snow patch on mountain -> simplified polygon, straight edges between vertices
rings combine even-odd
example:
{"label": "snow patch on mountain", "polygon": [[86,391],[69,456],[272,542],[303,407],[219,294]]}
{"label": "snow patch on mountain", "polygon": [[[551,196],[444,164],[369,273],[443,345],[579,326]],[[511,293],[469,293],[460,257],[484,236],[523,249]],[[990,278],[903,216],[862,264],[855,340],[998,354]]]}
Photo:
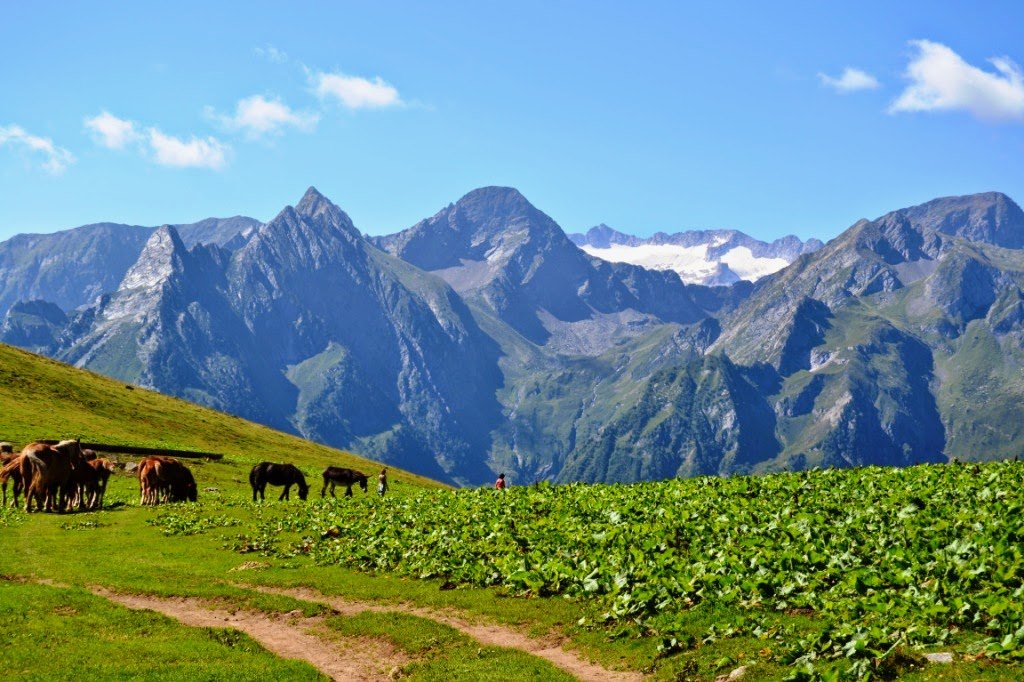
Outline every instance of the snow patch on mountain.
{"label": "snow patch on mountain", "polygon": [[804,242],[791,235],[768,243],[734,230],[687,231],[670,235],[661,233],[645,239],[618,232],[602,224],[583,234],[569,234],[570,239],[589,255],[610,262],[627,263],[661,271],[675,271],[686,284],[727,285],[741,280],[754,281],[784,268],[802,254],[812,252],[821,247],[822,243],[814,238]]}
{"label": "snow patch on mountain", "polygon": [[670,244],[644,244],[637,246],[615,244],[605,248],[586,246],[580,247],[588,254],[606,261],[628,263],[656,270],[675,270],[686,284],[725,284],[740,280],[754,281],[785,267],[791,262],[785,258],[757,257],[749,247],[734,247],[716,258],[708,254],[711,247],[725,243],[719,237],[718,243],[687,247]]}

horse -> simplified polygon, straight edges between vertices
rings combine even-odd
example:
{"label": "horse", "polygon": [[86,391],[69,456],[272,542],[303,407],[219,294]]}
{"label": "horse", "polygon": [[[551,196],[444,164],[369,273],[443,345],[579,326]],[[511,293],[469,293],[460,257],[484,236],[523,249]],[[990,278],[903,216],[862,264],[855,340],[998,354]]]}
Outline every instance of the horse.
{"label": "horse", "polygon": [[138,473],[140,482],[141,504],[156,504],[161,501],[170,502],[189,501],[193,502],[197,500],[197,488],[195,480],[190,470],[173,457],[151,456],[143,459],[138,468]]}
{"label": "horse", "polygon": [[335,492],[336,485],[342,485],[346,486],[346,497],[352,497],[352,485],[358,483],[365,494],[367,491],[367,475],[353,469],[330,466],[326,468],[322,475],[324,485],[320,495],[324,498],[329,484],[332,497],[336,497]]}
{"label": "horse", "polygon": [[115,468],[113,463],[107,459],[98,457],[85,462],[84,475],[79,476],[79,494],[86,507],[91,510],[96,509],[102,509],[104,495],[109,477]]}
{"label": "horse", "polygon": [[3,506],[7,507],[7,485],[9,480],[13,481],[13,506],[17,508],[19,496],[23,487],[23,483],[21,473],[20,455],[14,457],[7,461],[0,470],[0,487],[2,487],[2,502]]}
{"label": "horse", "polygon": [[306,500],[309,488],[303,475],[299,469],[290,463],[281,464],[262,462],[252,468],[249,479],[253,492],[253,502],[257,501],[257,493],[262,501],[267,484],[285,487],[278,500],[288,500],[291,486],[297,484],[300,500]]}
{"label": "horse", "polygon": [[71,485],[72,469],[83,464],[80,443],[76,440],[64,440],[53,446],[39,442],[32,443],[25,447],[19,460],[21,474],[26,496],[26,513],[30,513],[33,499],[38,511],[54,511],[62,512],[66,510]]}
{"label": "horse", "polygon": [[[82,449],[81,457],[72,461],[72,469],[69,481],[69,489],[72,494],[69,504],[72,508],[77,505],[80,511],[87,509],[92,510],[100,495],[100,487],[105,491],[106,483],[113,466],[108,460],[99,460],[94,450]],[[109,470],[105,464],[99,465],[95,462],[104,462],[111,465]]]}

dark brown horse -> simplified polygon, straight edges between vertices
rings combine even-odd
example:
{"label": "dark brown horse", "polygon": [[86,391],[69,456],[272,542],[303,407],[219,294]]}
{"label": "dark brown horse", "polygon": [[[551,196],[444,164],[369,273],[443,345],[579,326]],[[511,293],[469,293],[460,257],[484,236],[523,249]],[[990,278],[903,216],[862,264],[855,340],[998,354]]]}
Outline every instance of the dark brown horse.
{"label": "dark brown horse", "polygon": [[284,489],[278,500],[288,500],[291,486],[297,484],[300,500],[306,500],[309,488],[303,475],[297,467],[289,463],[281,464],[266,462],[262,462],[251,469],[249,479],[253,492],[253,501],[257,501],[257,493],[260,500],[264,500],[264,493],[267,485],[284,486]]}
{"label": "dark brown horse", "polygon": [[321,494],[324,498],[329,484],[332,497],[335,497],[335,488],[338,484],[346,486],[346,497],[352,497],[352,485],[358,483],[365,494],[367,491],[367,475],[353,469],[337,467],[326,467],[322,475],[324,484]]}

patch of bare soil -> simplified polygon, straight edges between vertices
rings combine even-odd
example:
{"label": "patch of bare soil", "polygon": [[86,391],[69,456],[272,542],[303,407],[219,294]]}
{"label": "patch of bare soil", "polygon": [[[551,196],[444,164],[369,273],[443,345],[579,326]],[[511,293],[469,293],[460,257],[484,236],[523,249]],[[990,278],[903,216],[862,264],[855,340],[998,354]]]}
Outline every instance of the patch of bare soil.
{"label": "patch of bare soil", "polygon": [[306,661],[334,680],[365,682],[388,679],[390,671],[407,663],[408,657],[386,642],[368,639],[325,640],[312,634],[323,621],[317,618],[288,617],[244,610],[231,611],[209,607],[209,603],[195,598],[163,598],[145,595],[115,593],[95,586],[92,591],[98,595],[132,609],[156,611],[191,627],[233,628],[245,633],[268,650],[281,657]]}
{"label": "patch of bare soil", "polygon": [[293,588],[289,589],[265,587],[254,588],[267,593],[289,596],[300,600],[328,605],[343,615],[354,615],[367,611],[404,613],[428,619],[452,627],[469,636],[483,645],[512,648],[546,660],[562,670],[585,682],[634,682],[644,679],[640,673],[634,672],[613,671],[586,660],[576,653],[562,648],[559,642],[534,639],[506,626],[476,623],[448,612],[410,605],[390,606],[354,601],[340,597],[326,595],[310,588]]}

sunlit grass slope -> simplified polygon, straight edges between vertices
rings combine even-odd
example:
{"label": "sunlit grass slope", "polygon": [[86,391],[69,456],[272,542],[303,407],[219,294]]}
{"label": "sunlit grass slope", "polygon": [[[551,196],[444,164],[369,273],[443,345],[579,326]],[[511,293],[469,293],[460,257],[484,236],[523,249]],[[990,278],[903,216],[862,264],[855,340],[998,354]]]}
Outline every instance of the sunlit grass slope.
{"label": "sunlit grass slope", "polygon": [[[82,441],[222,453],[225,460],[209,463],[190,459],[189,465],[203,469],[197,475],[200,485],[246,481],[248,467],[259,461],[289,461],[301,467],[308,476],[317,476],[326,465],[347,466],[373,475],[382,465],[350,453],[318,444],[191,403],[125,384],[8,346],[0,344],[0,439],[11,441],[17,447],[37,439],[81,437]],[[392,482],[435,487],[440,483],[402,471],[389,469]],[[316,487],[318,480],[310,480],[310,485]]]}

